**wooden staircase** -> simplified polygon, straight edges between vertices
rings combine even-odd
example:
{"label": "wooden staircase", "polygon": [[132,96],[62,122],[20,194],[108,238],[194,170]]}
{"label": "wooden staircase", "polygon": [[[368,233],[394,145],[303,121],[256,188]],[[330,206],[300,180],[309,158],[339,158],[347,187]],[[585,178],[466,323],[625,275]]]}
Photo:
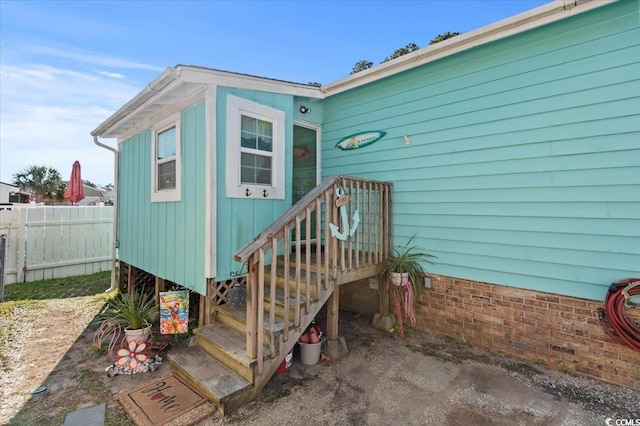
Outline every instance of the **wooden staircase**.
{"label": "wooden staircase", "polygon": [[[338,284],[370,276],[389,256],[390,197],[392,185],[340,176],[329,178],[309,193],[268,228],[235,254],[236,261],[248,262],[246,301],[239,307],[226,302],[215,307],[215,321],[195,330],[196,344],[178,353],[168,355],[172,371],[189,381],[205,395],[224,413],[233,411],[256,397],[327,301],[336,309],[327,309],[337,314],[327,319],[327,338],[337,339],[337,322]],[[331,237],[329,223],[339,223],[335,194],[339,187],[349,195],[348,203],[352,211],[358,210],[363,217],[360,228],[348,242]],[[304,235],[321,236],[304,245],[301,236],[304,229]]]}

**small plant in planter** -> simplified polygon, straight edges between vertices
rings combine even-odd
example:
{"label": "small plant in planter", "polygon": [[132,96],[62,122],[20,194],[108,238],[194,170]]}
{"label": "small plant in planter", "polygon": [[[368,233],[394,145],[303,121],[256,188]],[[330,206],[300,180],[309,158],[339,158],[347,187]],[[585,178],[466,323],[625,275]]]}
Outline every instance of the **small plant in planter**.
{"label": "small plant in planter", "polygon": [[135,340],[139,343],[145,342],[150,334],[151,323],[158,313],[158,309],[152,294],[145,294],[144,290],[140,292],[128,293],[121,293],[113,299],[109,301],[110,308],[104,315],[104,320],[116,322],[124,328],[128,341]]}
{"label": "small plant in planter", "polygon": [[394,247],[394,252],[383,271],[387,278],[387,282],[393,301],[397,325],[394,328],[402,338],[405,331],[404,319],[408,319],[412,327],[415,327],[416,322],[413,312],[416,297],[420,295],[423,290],[425,269],[424,271],[423,263],[432,263],[430,259],[435,258],[435,256],[420,251],[416,245],[412,245],[414,234],[405,245]]}

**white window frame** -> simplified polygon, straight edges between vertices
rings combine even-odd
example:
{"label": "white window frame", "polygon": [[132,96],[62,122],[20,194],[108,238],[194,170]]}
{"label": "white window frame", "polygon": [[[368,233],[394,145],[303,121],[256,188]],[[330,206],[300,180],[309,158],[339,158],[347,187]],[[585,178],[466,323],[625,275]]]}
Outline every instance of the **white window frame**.
{"label": "white window frame", "polygon": [[[151,148],[151,167],[152,171],[151,182],[151,202],[175,202],[181,200],[182,179],[181,164],[181,136],[180,113],[177,113],[153,126],[151,134],[152,139]],[[175,126],[176,142],[176,154],[168,160],[164,159],[159,161],[157,158],[157,153],[158,135],[163,132],[171,128]],[[176,166],[176,184],[174,189],[158,189],[157,184],[157,179],[158,165],[170,160],[175,158]]]}
{"label": "white window frame", "polygon": [[[227,95],[226,166],[226,196],[230,198],[278,199],[285,199],[285,112],[281,110],[267,106],[232,95]],[[241,153],[241,115],[255,118],[272,123],[273,127],[272,152],[272,168],[271,185],[251,184],[242,184],[241,179],[241,169],[240,165]]]}

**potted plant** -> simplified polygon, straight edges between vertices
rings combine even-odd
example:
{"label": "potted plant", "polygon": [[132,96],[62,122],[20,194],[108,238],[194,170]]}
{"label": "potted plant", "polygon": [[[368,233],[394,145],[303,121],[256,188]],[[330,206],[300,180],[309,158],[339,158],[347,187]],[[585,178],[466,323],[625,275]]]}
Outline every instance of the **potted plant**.
{"label": "potted plant", "polygon": [[143,289],[141,292],[125,293],[121,293],[109,302],[110,308],[105,315],[105,319],[120,324],[124,329],[127,341],[135,340],[138,344],[146,341],[150,335],[151,323],[158,313],[158,309],[151,294],[145,294]]}
{"label": "potted plant", "polygon": [[425,271],[422,263],[432,263],[430,259],[435,258],[435,256],[419,251],[418,247],[412,243],[415,236],[414,234],[405,245],[394,247],[394,251],[383,271],[391,294],[394,307],[394,313],[396,317],[396,324],[394,328],[402,338],[404,335],[404,320],[407,319],[414,328],[416,321],[413,312],[413,306],[415,302],[415,298],[420,295],[424,287],[424,277]]}

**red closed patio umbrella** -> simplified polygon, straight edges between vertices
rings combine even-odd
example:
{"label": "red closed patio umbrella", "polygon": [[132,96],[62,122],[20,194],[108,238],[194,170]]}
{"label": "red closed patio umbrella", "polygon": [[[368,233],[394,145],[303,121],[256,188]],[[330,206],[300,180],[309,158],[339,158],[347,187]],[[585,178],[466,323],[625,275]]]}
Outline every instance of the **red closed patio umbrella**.
{"label": "red closed patio umbrella", "polygon": [[70,180],[64,193],[64,198],[69,201],[75,204],[85,198],[83,183],[81,177],[81,167],[79,161],[76,160],[73,164],[72,169]]}

